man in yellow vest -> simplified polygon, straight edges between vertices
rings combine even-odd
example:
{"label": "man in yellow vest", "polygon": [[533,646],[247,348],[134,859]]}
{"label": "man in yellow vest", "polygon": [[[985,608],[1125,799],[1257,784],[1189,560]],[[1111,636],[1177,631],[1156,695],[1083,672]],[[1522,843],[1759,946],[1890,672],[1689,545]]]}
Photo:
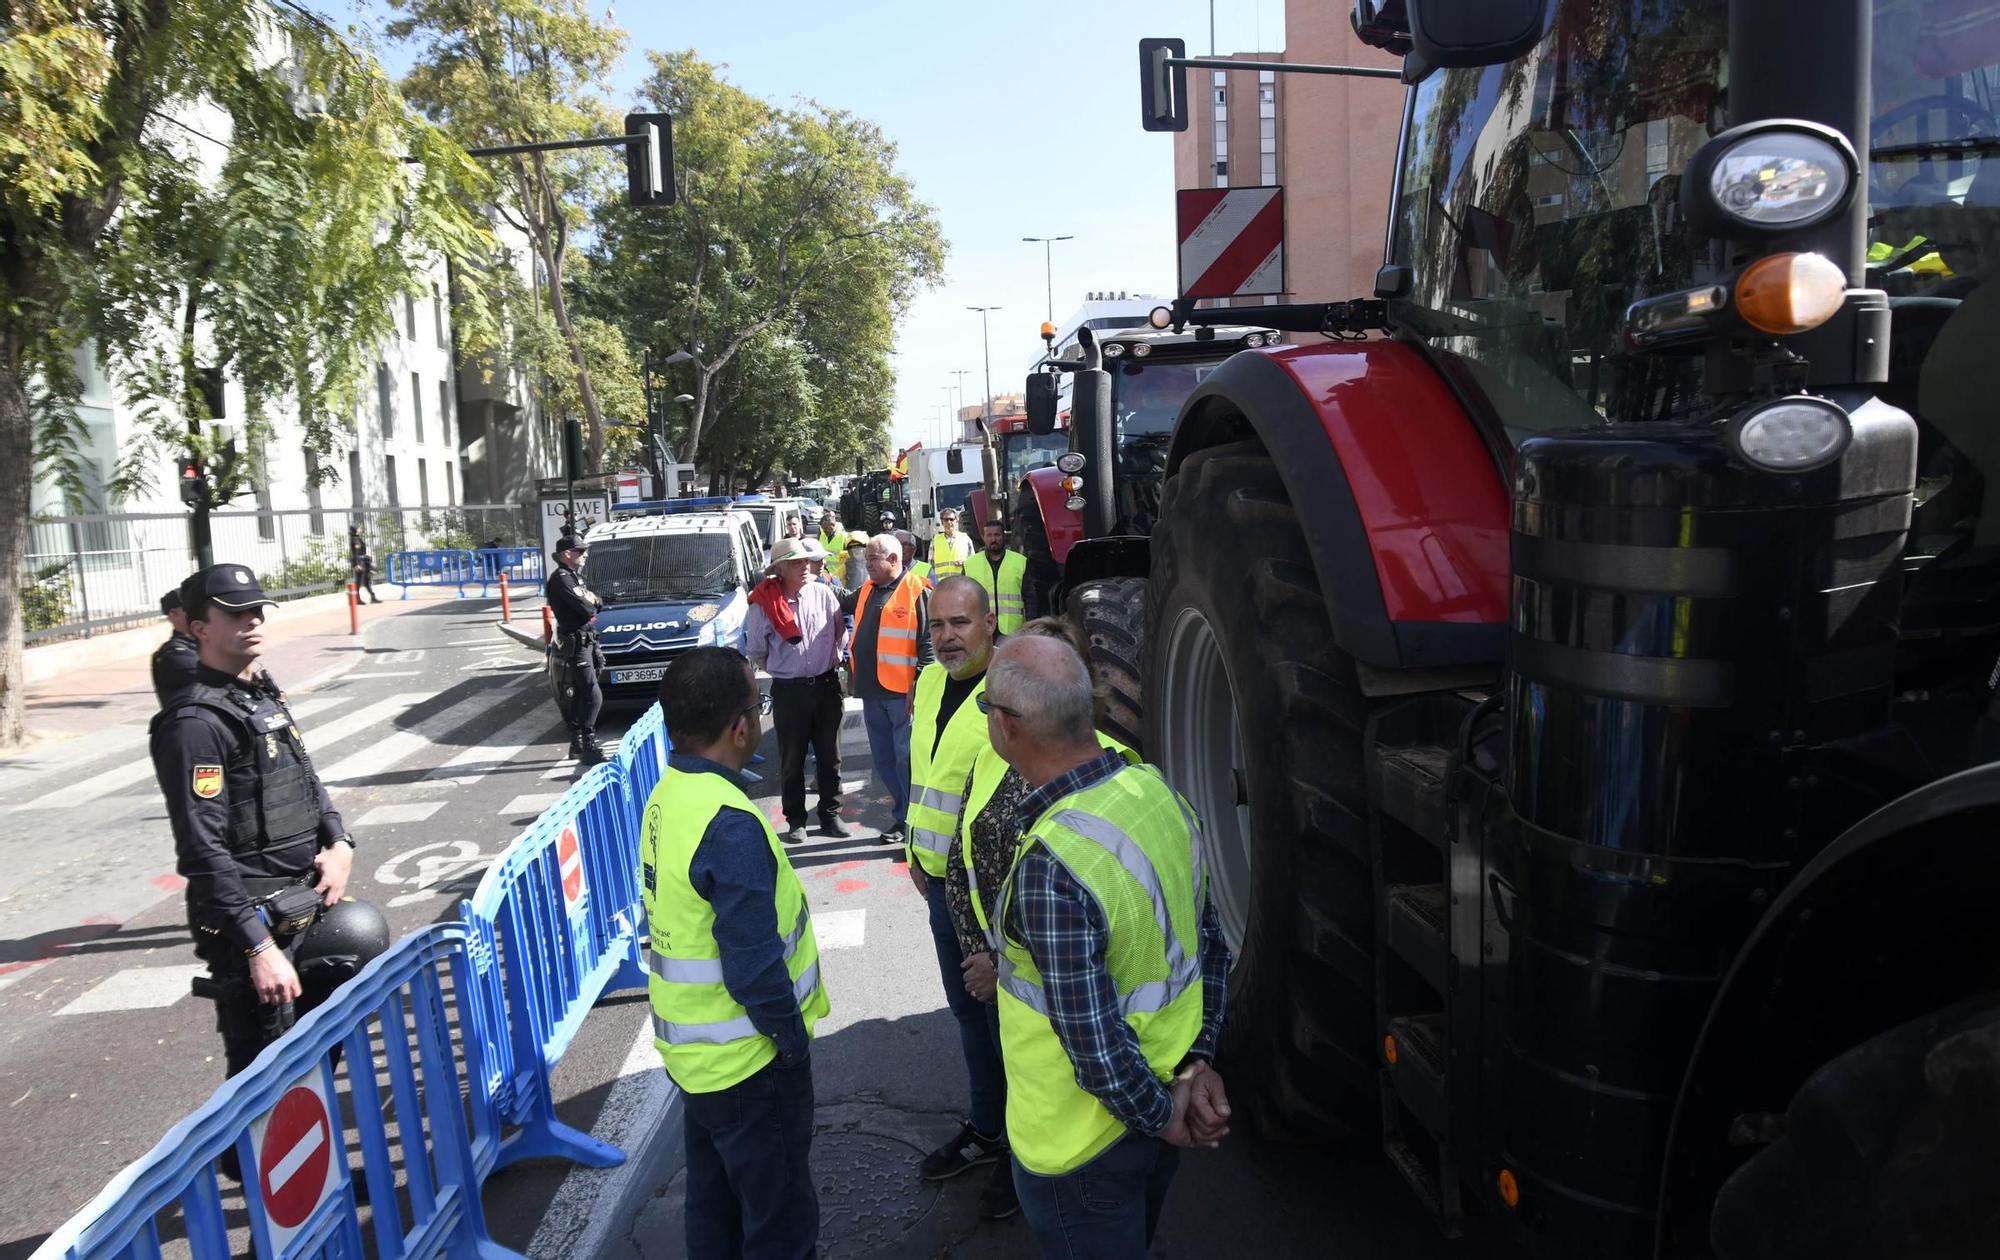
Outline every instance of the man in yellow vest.
{"label": "man in yellow vest", "polygon": [[930,558],[934,581],[963,573],[966,561],[975,547],[970,537],[958,532],[958,512],[952,508],[943,508],[938,515],[939,530],[933,537]]}
{"label": "man in yellow vest", "polygon": [[881,834],[883,843],[905,844],[910,767],[911,696],[920,670],[935,660],[928,627],[930,591],[922,578],[903,572],[901,547],[892,535],[878,534],[869,539],[863,552],[868,576],[855,595],[855,626],[850,647],[853,692],[860,700],[875,774],[888,787],[892,800],[892,825]]}
{"label": "man in yellow vest", "polygon": [[661,682],[660,699],[673,753],[642,814],[639,853],[651,952],[648,990],[656,1046],[672,1079],[685,1095],[686,1252],[690,1257],[807,1256],[817,1247],[818,1204],[809,1162],[815,1104],[809,1050],[814,1024],[830,1010],[805,893],[769,821],[743,791],[741,773],[758,748],[770,699],[759,694],[750,664],[733,648],[693,648],[670,665]]}
{"label": "man in yellow vest", "polygon": [[830,506],[822,512],[819,527],[819,541],[828,554],[834,556],[844,556],[847,532],[843,527],[837,510]]}
{"label": "man in yellow vest", "polygon": [[983,589],[963,575],[942,580],[930,596],[929,631],[937,661],[920,672],[913,695],[908,866],[914,884],[926,897],[938,964],[949,1007],[957,1023],[970,1084],[970,1115],[958,1134],[922,1160],[919,1174],[926,1180],[944,1180],[977,1166],[1000,1160],[1006,1153],[1004,1125],[1006,1079],[1000,1060],[999,1030],[995,1010],[966,992],[962,971],[964,959],[952,921],[943,877],[949,845],[954,842],[962,796],[977,753],[987,745],[987,724],[977,704],[994,644],[995,620]]}
{"label": "man in yellow vest", "polygon": [[997,993],[1008,1100],[1006,1126],[1021,1207],[1045,1255],[1139,1260],[1146,1255],[1183,1146],[1215,1146],[1226,1131],[1228,1107],[1220,1076],[1209,1065],[1224,1015],[1229,955],[1208,896],[1200,833],[1189,808],[1150,765],[1131,765],[1095,738],[1091,677],[1072,647],[1058,639],[1022,635],[997,651],[979,706],[986,711],[992,745],[1033,789],[1018,807],[1024,827],[1019,857],[999,900],[992,939],[1000,958]]}
{"label": "man in yellow vest", "polygon": [[982,527],[983,550],[970,556],[965,563],[965,575],[979,583],[986,591],[995,608],[998,632],[1003,635],[1012,634],[1022,626],[1031,614],[1025,603],[1026,558],[1023,554],[1007,549],[1004,525],[999,520],[988,520]]}

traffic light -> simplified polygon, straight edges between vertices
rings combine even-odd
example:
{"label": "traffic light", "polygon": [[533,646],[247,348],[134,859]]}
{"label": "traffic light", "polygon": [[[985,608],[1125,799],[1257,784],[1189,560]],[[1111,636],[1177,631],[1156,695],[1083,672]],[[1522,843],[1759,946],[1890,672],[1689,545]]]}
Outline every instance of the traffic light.
{"label": "traffic light", "polygon": [[671,115],[663,113],[632,113],[625,117],[625,135],[644,137],[639,140],[628,140],[626,147],[628,178],[628,204],[637,208],[675,204],[676,190],[673,175]]}
{"label": "traffic light", "polygon": [[565,420],[563,427],[563,463],[565,480],[572,481],[583,479],[589,474],[581,424],[574,420]]}
{"label": "traffic light", "polygon": [[197,462],[191,459],[185,459],[180,463],[179,494],[180,500],[185,504],[192,507],[204,506],[208,499],[208,486]]}
{"label": "traffic light", "polygon": [[1168,67],[1166,60],[1185,58],[1185,41],[1177,38],[1143,38],[1139,46],[1142,84],[1142,128],[1148,131],[1187,131],[1188,125],[1187,75],[1185,67]]}

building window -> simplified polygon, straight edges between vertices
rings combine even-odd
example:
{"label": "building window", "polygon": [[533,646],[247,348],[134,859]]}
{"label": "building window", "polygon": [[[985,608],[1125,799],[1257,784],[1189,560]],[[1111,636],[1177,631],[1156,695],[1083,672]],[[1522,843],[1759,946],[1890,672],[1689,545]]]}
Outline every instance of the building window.
{"label": "building window", "polygon": [[1273,186],[1277,184],[1277,165],[1275,153],[1266,153],[1261,156],[1261,183],[1265,186]]}
{"label": "building window", "polygon": [[385,457],[386,490],[388,502],[391,506],[398,506],[400,502],[397,474],[396,459],[391,455]]}
{"label": "building window", "polygon": [[1219,162],[1228,157],[1227,140],[1219,137],[1214,141],[1214,155],[1217,161]]}
{"label": "building window", "polygon": [[440,380],[438,387],[438,415],[442,438],[449,445],[452,441],[452,419],[449,380]]}
{"label": "building window", "polygon": [[350,503],[352,511],[357,514],[361,512],[365,505],[362,482],[361,457],[357,448],[349,451],[348,462],[348,479],[350,487]]}
{"label": "building window", "polygon": [[1268,151],[1275,142],[1275,119],[1271,117],[1266,117],[1260,120],[1260,139],[1263,143],[1263,147]]}
{"label": "building window", "polygon": [[1276,78],[1276,72],[1272,70],[1259,70],[1259,80],[1260,84],[1267,84],[1274,85]]}
{"label": "building window", "polygon": [[406,291],[405,296],[407,334],[409,340],[415,341],[417,336],[416,329],[416,309],[413,294]]}
{"label": "building window", "polygon": [[1227,71],[1217,70],[1212,72],[1212,85],[1219,89],[1225,87],[1227,82]]}
{"label": "building window", "polygon": [[1218,186],[1227,186],[1226,181],[1228,173],[1228,165],[1226,160],[1217,160],[1215,163],[1215,174],[1219,182]]}
{"label": "building window", "polygon": [[421,381],[419,373],[411,373],[414,429],[415,440],[420,443],[425,440]]}
{"label": "building window", "polygon": [[1226,173],[1218,173],[1213,178],[1213,186],[1219,188],[1225,188],[1229,187],[1229,182]]}
{"label": "building window", "polygon": [[1534,207],[1538,209],[1550,209],[1563,207],[1565,198],[1562,192],[1534,196],[1533,201]]}
{"label": "building window", "polygon": [[429,500],[427,461],[422,458],[418,458],[417,465],[419,480],[420,507],[429,508]]}
{"label": "building window", "polygon": [[432,285],[432,305],[437,345],[441,348],[448,347],[448,339],[444,305],[441,287],[435,281]]}
{"label": "building window", "polygon": [[377,375],[379,416],[381,430],[384,438],[394,437],[393,401],[393,390],[390,375],[385,363],[378,363]]}
{"label": "building window", "polygon": [[444,465],[444,471],[446,483],[447,505],[455,505],[457,501],[455,478],[455,464],[448,460]]}
{"label": "building window", "polygon": [[1646,123],[1646,167],[1649,189],[1669,171],[1670,121],[1666,119],[1652,119]]}

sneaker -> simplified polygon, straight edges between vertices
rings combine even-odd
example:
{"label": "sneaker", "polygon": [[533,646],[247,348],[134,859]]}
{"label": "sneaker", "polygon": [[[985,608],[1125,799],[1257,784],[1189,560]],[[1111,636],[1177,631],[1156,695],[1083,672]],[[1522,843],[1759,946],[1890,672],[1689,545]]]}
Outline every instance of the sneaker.
{"label": "sneaker", "polygon": [[836,815],[832,817],[823,817],[820,821],[820,829],[823,834],[836,837],[844,838],[852,836],[852,829]]}
{"label": "sneaker", "polygon": [[785,844],[803,844],[807,839],[807,832],[804,824],[791,825],[780,837]]}
{"label": "sneaker", "polygon": [[924,1158],[920,1165],[920,1177],[926,1181],[940,1181],[954,1177],[974,1167],[992,1162],[1008,1152],[1004,1138],[982,1136],[969,1124],[965,1124],[957,1135]]}
{"label": "sneaker", "polygon": [[905,833],[902,827],[898,826],[884,831],[879,838],[881,843],[888,845],[902,846],[907,843]]}
{"label": "sneaker", "polygon": [[980,1219],[986,1221],[1005,1220],[1019,1213],[1021,1209],[1014,1180],[1011,1159],[1003,1159],[997,1162],[992,1174],[979,1196],[978,1213]]}

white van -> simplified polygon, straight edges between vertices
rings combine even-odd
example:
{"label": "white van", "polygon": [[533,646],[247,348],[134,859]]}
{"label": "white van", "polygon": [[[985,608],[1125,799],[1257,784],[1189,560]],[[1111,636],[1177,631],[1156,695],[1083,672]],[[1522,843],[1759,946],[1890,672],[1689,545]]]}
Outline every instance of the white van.
{"label": "white van", "polygon": [[[977,540],[980,536],[977,524],[964,520],[967,500],[982,483],[982,446],[962,443],[944,449],[919,451],[912,460],[909,475],[910,530],[926,544],[938,530],[937,517],[946,507],[960,512],[960,532]],[[955,456],[959,471],[951,471]]]}

